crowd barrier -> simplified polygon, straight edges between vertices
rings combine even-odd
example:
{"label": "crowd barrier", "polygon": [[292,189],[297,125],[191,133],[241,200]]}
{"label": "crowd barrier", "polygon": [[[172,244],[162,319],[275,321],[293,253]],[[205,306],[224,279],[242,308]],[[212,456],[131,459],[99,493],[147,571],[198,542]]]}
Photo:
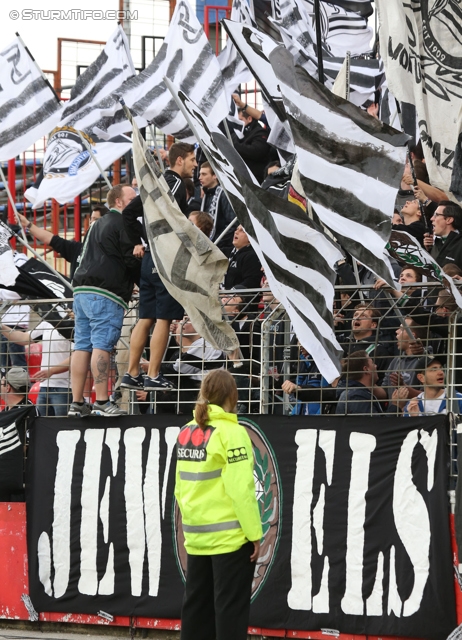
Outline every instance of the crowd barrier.
{"label": "crowd barrier", "polygon": [[[236,328],[242,351],[231,356],[217,353],[201,343],[195,345],[194,372],[187,357],[192,345],[198,338],[187,323],[172,324],[172,339],[164,358],[165,371],[178,388],[170,393],[158,392],[142,399],[135,392],[119,389],[118,384],[127,367],[130,333],[137,321],[137,301],[135,297],[125,320],[121,339],[114,354],[109,392],[132,414],[123,419],[128,429],[136,425],[181,425],[188,420],[200,380],[214,366],[225,366],[235,375],[239,390],[238,413],[257,420],[274,420],[270,428],[291,431],[291,425],[303,425],[322,430],[340,420],[354,420],[335,415],[336,401],[332,399],[332,388],[322,378],[307,354],[299,346],[285,311],[267,290],[221,292],[223,307]],[[382,295],[374,303],[381,310],[368,347],[372,357],[381,349],[382,369],[377,373],[382,376],[398,352],[396,335],[405,317],[411,317],[420,322],[413,348],[418,358],[437,356],[445,368],[447,405],[449,410],[457,409],[458,395],[462,390],[459,359],[461,352],[458,311],[441,305],[439,284],[427,283],[423,286],[413,286],[407,301]],[[0,504],[0,538],[7,580],[0,589],[0,617],[11,619],[34,619],[34,611],[28,597],[25,505],[21,502]],[[58,611],[39,614],[39,620],[168,629],[178,629],[178,618],[173,616],[117,615],[102,608],[99,612],[83,613]],[[340,343],[350,346],[351,320],[353,314],[360,315],[376,291],[371,289],[344,286],[336,290],[336,326]],[[260,622],[249,630],[252,634],[272,637],[325,638],[331,635],[350,640],[366,637],[358,633],[337,633],[335,629],[305,632],[302,628],[272,629]],[[15,306],[23,325],[33,334],[44,320],[36,314],[34,301],[4,301],[0,311],[2,317]],[[370,410],[358,418],[366,429],[385,425],[406,430],[410,428],[398,406],[377,420],[370,420],[373,410],[372,403]],[[39,393],[37,374],[42,368],[39,341],[26,347],[24,357],[35,386],[29,396],[35,401],[34,393]],[[454,482],[457,476],[456,420],[452,419],[444,428],[449,431],[451,498],[454,503]],[[462,621],[462,600],[456,547],[454,543],[453,518],[451,514],[454,572],[455,620],[459,625]],[[289,378],[300,387],[287,394],[281,388],[281,383]],[[16,356],[7,340],[2,345],[2,357],[9,358]],[[95,427],[105,427],[106,418],[94,418]],[[305,389],[316,389],[316,398],[302,394]],[[395,371],[402,374],[417,374],[417,368]],[[294,463],[280,463],[281,470],[292,468]],[[85,392],[92,398],[91,378]],[[386,637],[382,632],[367,638]],[[77,422],[66,418],[68,427]],[[403,638],[408,635],[398,634],[388,636]],[[61,422],[53,419],[48,423],[56,425]],[[431,637],[412,633],[412,637]]]}

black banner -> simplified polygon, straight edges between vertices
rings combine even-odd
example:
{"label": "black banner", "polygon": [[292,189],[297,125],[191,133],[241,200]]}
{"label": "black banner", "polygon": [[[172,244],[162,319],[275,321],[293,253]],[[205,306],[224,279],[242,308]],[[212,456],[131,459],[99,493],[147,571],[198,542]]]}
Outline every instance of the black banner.
{"label": "black banner", "polygon": [[[328,629],[354,634],[416,637],[443,640],[456,626],[447,490],[448,466],[448,428],[446,415],[421,418],[295,417],[252,416],[252,420],[240,416],[254,444],[256,493],[259,500],[264,533],[260,558],[256,569],[250,623],[257,627],[308,630]],[[38,418],[31,429],[27,499],[30,594],[36,610],[95,614],[101,610],[112,615],[132,615],[167,618],[180,618],[185,562],[179,513],[173,499],[176,436],[185,418],[161,415],[81,419]]]}

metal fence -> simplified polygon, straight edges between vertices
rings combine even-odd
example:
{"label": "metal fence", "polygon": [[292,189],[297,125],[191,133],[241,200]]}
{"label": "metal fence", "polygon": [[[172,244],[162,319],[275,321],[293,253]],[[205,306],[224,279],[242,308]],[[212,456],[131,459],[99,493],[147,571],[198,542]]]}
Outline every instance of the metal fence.
{"label": "metal fence", "polygon": [[[225,354],[204,342],[187,321],[172,322],[170,339],[161,370],[176,386],[175,390],[143,393],[120,390],[120,380],[127,370],[130,334],[137,321],[138,299],[134,298],[126,315],[121,338],[113,355],[109,392],[129,413],[152,412],[190,413],[203,376],[216,367],[226,367],[235,376],[239,391],[238,411],[242,413],[270,413],[283,415],[362,414],[414,415],[450,411],[458,414],[462,401],[462,333],[453,303],[437,283],[404,285],[403,296],[369,288],[343,287],[336,289],[335,320],[336,337],[345,354],[345,374],[331,384],[324,379],[310,354],[300,345],[284,308],[268,290],[257,290],[221,292],[222,308],[235,329],[241,345],[240,352]],[[28,367],[33,385],[28,396],[39,403],[42,412],[53,413],[52,401],[42,402],[48,387],[69,390],[69,372],[66,367],[72,351],[72,342],[58,333],[36,309],[43,301],[3,300],[0,310],[5,329],[1,338],[1,366],[5,369],[14,365]],[[363,364],[357,372],[358,358],[350,355],[362,350],[378,370],[363,380]],[[92,381],[89,373],[85,395],[90,402],[93,398]],[[139,368],[146,372],[149,354],[149,342]],[[50,303],[50,312],[57,306],[61,307],[72,300]],[[63,416],[64,408],[57,410]]]}

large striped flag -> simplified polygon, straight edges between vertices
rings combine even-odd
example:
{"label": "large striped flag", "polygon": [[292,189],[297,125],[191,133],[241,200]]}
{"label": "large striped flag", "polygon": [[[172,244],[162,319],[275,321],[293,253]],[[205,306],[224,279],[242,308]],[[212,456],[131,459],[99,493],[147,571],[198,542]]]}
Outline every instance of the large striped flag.
{"label": "large striped flag", "polygon": [[[228,261],[224,254],[193,224],[182,213],[165,180],[146,145],[135,122],[132,119],[133,133],[133,157],[135,171],[143,203],[145,223],[150,247],[157,271],[168,292],[183,306],[197,332],[216,348],[226,352],[231,352],[238,348],[239,342],[232,327],[223,319],[219,296],[219,286],[223,279],[228,267]],[[127,117],[131,118],[130,112],[126,109]]]}
{"label": "large striped flag", "polygon": [[[281,4],[280,17],[273,22],[278,28],[284,44],[294,57],[297,63],[305,69],[312,76],[318,78],[318,63],[316,49],[316,35],[313,23],[313,7],[304,0],[293,0],[289,3]],[[366,59],[353,57],[350,61],[350,101],[359,106],[370,100],[374,101],[374,95],[383,82],[385,77],[383,65],[379,59]],[[323,39],[322,45],[324,74],[324,84],[331,89],[341,68],[347,51],[359,53],[370,49],[369,43],[366,47],[362,41],[355,47],[347,41],[341,49],[337,47],[332,50]],[[355,18],[364,22],[363,18],[355,14]],[[335,28],[331,25],[334,34],[338,32]]]}
{"label": "large striped flag", "polygon": [[100,131],[105,131],[107,135],[112,136],[129,131],[131,127],[118,100],[119,96],[129,108],[138,126],[145,127],[150,121],[165,133],[185,142],[195,142],[183,116],[173,100],[163,81],[164,76],[180,85],[185,93],[200,103],[203,110],[217,124],[226,117],[229,108],[224,89],[224,81],[218,60],[200,23],[188,0],[178,0],[165,39],[157,55],[148,67],[117,89],[106,103],[102,119],[94,126]]}
{"label": "large striped flag", "polygon": [[341,349],[335,337],[333,325],[333,311],[335,273],[334,264],[344,256],[327,237],[316,229],[304,211],[294,204],[275,197],[272,193],[262,190],[240,156],[225,136],[211,124],[199,108],[180,91],[168,83],[169,87],[184,110],[185,114],[231,203],[238,219],[245,229],[264,268],[273,294],[284,306],[289,316],[296,334],[301,343],[311,354],[324,377],[331,382],[339,375]]}
{"label": "large striped flag", "polygon": [[[63,204],[80,194],[94,182],[100,174],[100,170],[93,159],[94,154],[103,170],[127,152],[131,147],[131,139],[122,135],[109,138],[104,132],[93,130],[101,117],[104,100],[128,78],[135,73],[126,36],[119,25],[96,60],[79,76],[71,92],[71,99],[66,105],[59,125],[50,134],[43,163],[43,170],[37,182],[23,194],[33,203],[33,209],[40,208],[47,199],[54,198]],[[82,142],[79,132],[87,143]],[[87,145],[91,148],[92,153],[88,152]]]}
{"label": "large striped flag", "polygon": [[[253,77],[245,62],[231,40],[228,40],[223,50],[219,53],[218,58],[223,77],[225,88],[225,93],[227,97],[237,90],[239,85],[252,81]],[[247,0],[233,0],[230,19],[235,22],[256,27],[255,21],[253,17]]]}
{"label": "large striped flag", "polygon": [[390,92],[402,103],[408,103],[415,106],[425,160],[431,184],[449,194],[454,157],[458,136],[462,129],[462,6],[459,0],[441,0],[431,3],[426,0],[418,3],[408,3],[401,0],[378,0],[377,4],[380,26],[379,32],[381,54],[384,60]]}
{"label": "large striped flag", "polygon": [[56,96],[18,37],[0,52],[0,161],[6,161],[15,157],[37,141],[41,137],[47,135],[60,120],[62,108]]}
{"label": "large striped flag", "polygon": [[296,146],[302,185],[307,198],[320,220],[333,234],[345,250],[381,278],[393,284],[393,272],[384,252],[390,233],[395,200],[404,169],[408,136],[387,126],[344,99],[335,95],[314,79],[303,69],[295,65],[292,55],[282,46],[270,53],[270,60],[280,84],[285,107]]}

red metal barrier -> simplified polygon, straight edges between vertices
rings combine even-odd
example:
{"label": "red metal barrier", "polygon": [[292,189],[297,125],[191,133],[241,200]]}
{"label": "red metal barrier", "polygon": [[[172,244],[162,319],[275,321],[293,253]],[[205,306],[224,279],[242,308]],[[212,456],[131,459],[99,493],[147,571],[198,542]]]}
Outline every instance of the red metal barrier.
{"label": "red metal barrier", "polygon": [[[8,619],[29,620],[29,614],[21,597],[28,594],[28,568],[26,538],[26,510],[25,503],[10,503],[0,502],[0,566],[2,566],[2,580],[0,580],[0,618]],[[115,616],[112,622],[98,616],[84,614],[40,613],[39,621],[85,624],[95,624],[107,626],[121,626],[167,630],[174,631],[180,629],[180,621],[139,617]],[[280,637],[319,640],[326,640],[326,634],[320,631],[273,630],[269,629],[250,627],[249,634],[276,638]],[[455,576],[455,586],[457,617],[457,624],[462,623],[462,591]],[[454,517],[451,515],[451,532],[455,566],[458,567],[457,551],[455,543]],[[346,634],[340,634],[337,640],[366,640],[365,636]],[[367,636],[367,640],[412,640],[407,638],[392,638]]]}

